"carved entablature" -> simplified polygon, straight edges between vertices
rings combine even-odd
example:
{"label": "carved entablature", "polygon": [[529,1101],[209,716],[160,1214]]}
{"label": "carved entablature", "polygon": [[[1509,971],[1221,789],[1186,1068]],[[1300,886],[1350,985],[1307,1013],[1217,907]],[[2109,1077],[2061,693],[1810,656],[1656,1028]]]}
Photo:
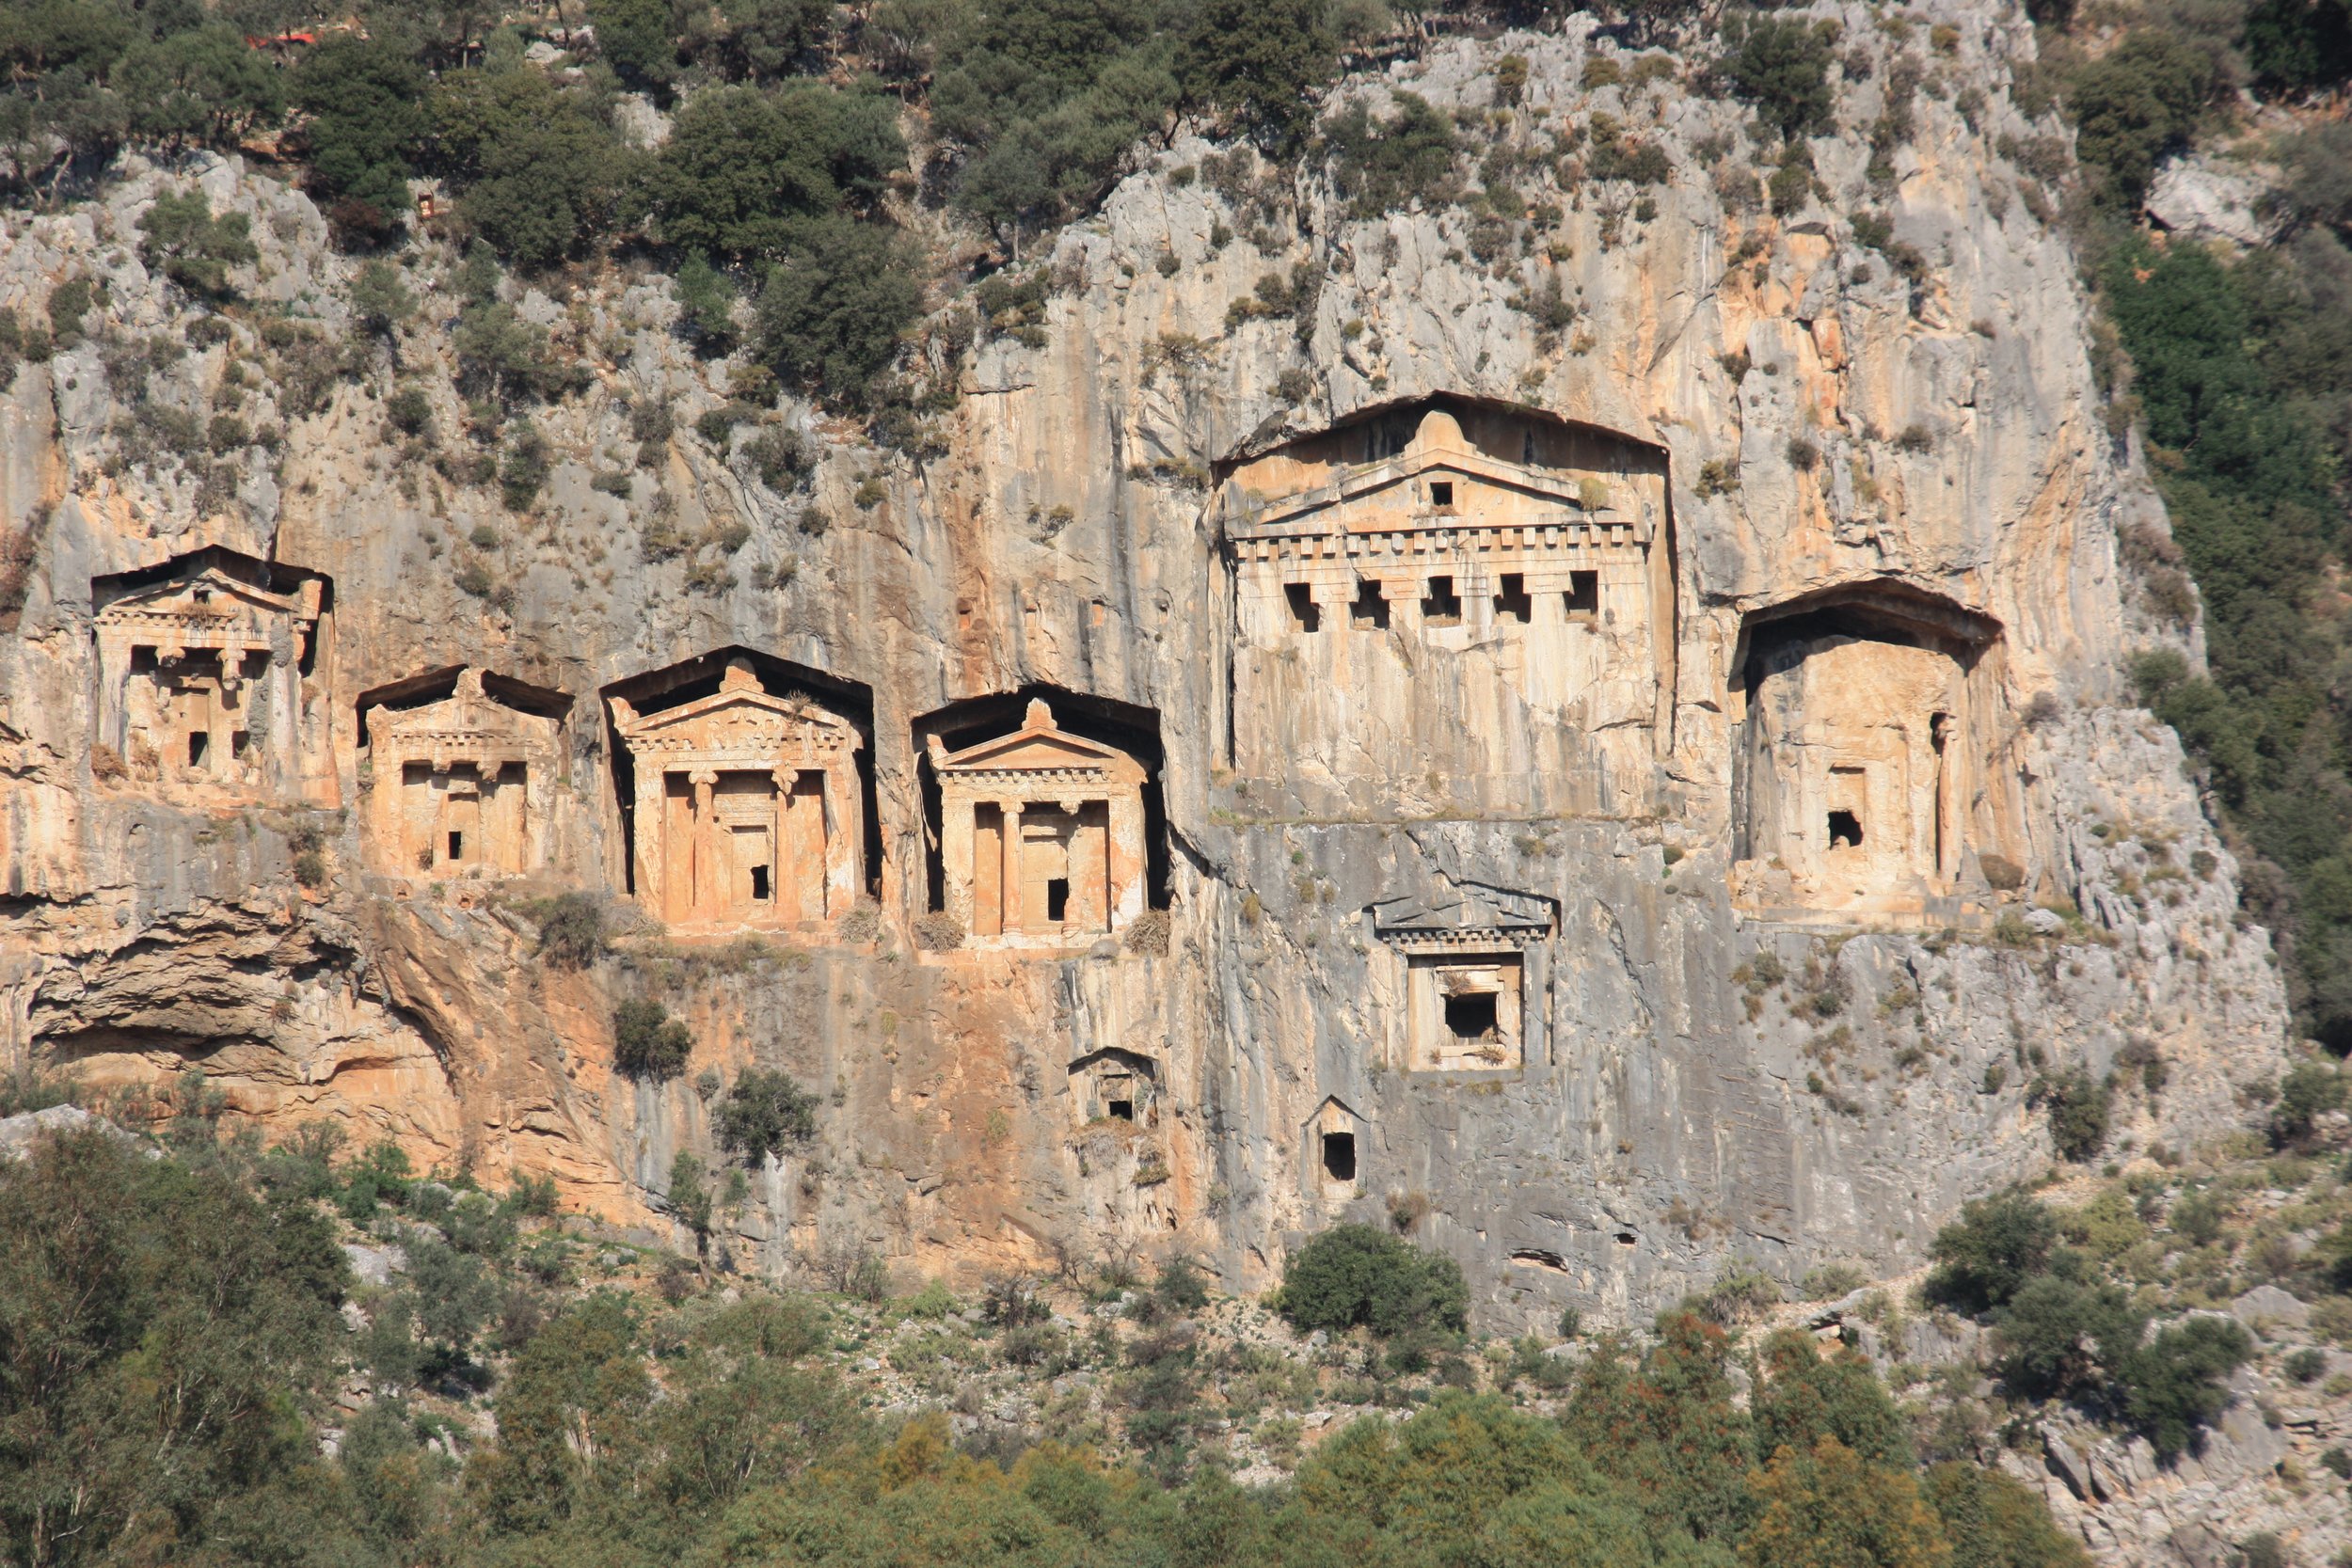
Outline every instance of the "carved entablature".
{"label": "carved entablature", "polygon": [[458,673],[450,696],[411,708],[362,703],[370,760],[369,855],[377,868],[399,876],[523,875],[548,863],[560,752],[560,719],[514,706],[485,691],[482,672],[469,668]]}
{"label": "carved entablature", "polygon": [[1033,700],[1015,732],[950,752],[935,735],[928,742],[930,767],[941,792],[942,859],[947,908],[977,945],[1056,948],[1109,935],[1144,912],[1147,894],[1142,787],[1148,775],[1142,764],[1118,748],[1057,728],[1046,703]]}
{"label": "carved entablature", "polygon": [[1233,464],[1216,503],[1233,599],[1232,765],[1256,798],[1377,816],[1515,813],[1624,815],[1645,810],[1671,685],[1673,595],[1664,535],[1669,525],[1663,455],[1656,447],[1524,410],[1441,398],[1374,414]]}
{"label": "carved entablature", "polygon": [[729,663],[717,692],[644,715],[624,697],[608,697],[614,725],[634,774],[634,882],[641,904],[671,924],[815,927],[846,915],[856,900],[865,826],[855,757],[865,741],[856,725],[803,698],[769,692],[746,659]]}
{"label": "carved entablature", "polygon": [[210,546],[156,567],[92,581],[92,624],[100,678],[98,743],[119,754],[128,777],[191,803],[306,800],[314,804],[332,804],[333,776],[321,687],[328,591],[326,578]]}
{"label": "carved entablature", "polygon": [[1407,1072],[1510,1071],[1543,1056],[1544,1010],[1534,1003],[1548,990],[1548,945],[1556,927],[1556,906],[1547,897],[1477,884],[1465,884],[1435,897],[1401,897],[1379,901],[1369,911],[1375,937],[1403,961],[1402,988],[1391,974],[1385,994],[1402,997],[1402,1029],[1391,1032]]}

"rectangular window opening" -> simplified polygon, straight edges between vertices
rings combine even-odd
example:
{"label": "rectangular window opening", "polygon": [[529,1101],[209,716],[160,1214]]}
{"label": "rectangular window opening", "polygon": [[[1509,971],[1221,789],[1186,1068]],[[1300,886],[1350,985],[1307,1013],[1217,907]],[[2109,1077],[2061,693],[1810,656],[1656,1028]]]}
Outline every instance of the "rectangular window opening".
{"label": "rectangular window opening", "polygon": [[1070,895],[1070,880],[1066,878],[1049,879],[1046,884],[1046,917],[1050,922],[1059,923],[1065,920]]}
{"label": "rectangular window opening", "polygon": [[1454,487],[1452,482],[1431,482],[1429,489],[1432,507],[1442,510],[1451,510],[1454,503]]}
{"label": "rectangular window opening", "polygon": [[1443,1000],[1445,1027],[1457,1041],[1479,1042],[1499,1038],[1498,994],[1490,991],[1459,993],[1446,996]]}
{"label": "rectangular window opening", "polygon": [[1570,572],[1570,585],[1564,594],[1566,612],[1572,616],[1593,616],[1598,614],[1598,575],[1597,570],[1580,570]]}
{"label": "rectangular window opening", "polygon": [[1311,585],[1302,582],[1286,584],[1283,591],[1292,615],[1298,629],[1308,633],[1320,632],[1322,610],[1312,598]]}
{"label": "rectangular window opening", "polygon": [[1386,630],[1389,626],[1388,603],[1377,581],[1364,580],[1359,585],[1358,594],[1350,608],[1351,626],[1359,630]]}
{"label": "rectangular window opening", "polygon": [[754,902],[764,903],[771,900],[771,867],[767,865],[755,865],[750,868],[751,897]]}
{"label": "rectangular window opening", "polygon": [[1358,1164],[1355,1134],[1350,1132],[1326,1132],[1322,1136],[1322,1162],[1327,1178],[1333,1180],[1350,1182],[1356,1180]]}
{"label": "rectangular window opening", "polygon": [[1428,579],[1427,594],[1420,603],[1424,624],[1442,626],[1459,626],[1461,618],[1461,598],[1454,590],[1454,578],[1450,576],[1436,576]]}
{"label": "rectangular window opening", "polygon": [[232,731],[230,738],[231,752],[232,758],[243,758],[248,750],[250,738],[249,732],[243,730]]}
{"label": "rectangular window opening", "polygon": [[188,766],[193,767],[201,766],[209,750],[209,734],[195,731],[188,736]]}
{"label": "rectangular window opening", "polygon": [[1828,841],[1830,848],[1859,847],[1863,844],[1864,836],[1858,814],[1844,810],[1834,810],[1828,813],[1827,821]]}
{"label": "rectangular window opening", "polygon": [[1496,619],[1527,624],[1532,618],[1532,595],[1526,591],[1524,574],[1512,573],[1501,575],[1499,590],[1494,598]]}
{"label": "rectangular window opening", "polygon": [[453,863],[464,860],[464,835],[462,832],[452,830],[447,834],[447,860]]}
{"label": "rectangular window opening", "polygon": [[1107,1103],[1107,1113],[1110,1118],[1131,1122],[1135,1121],[1134,1102],[1130,1100],[1113,1100]]}

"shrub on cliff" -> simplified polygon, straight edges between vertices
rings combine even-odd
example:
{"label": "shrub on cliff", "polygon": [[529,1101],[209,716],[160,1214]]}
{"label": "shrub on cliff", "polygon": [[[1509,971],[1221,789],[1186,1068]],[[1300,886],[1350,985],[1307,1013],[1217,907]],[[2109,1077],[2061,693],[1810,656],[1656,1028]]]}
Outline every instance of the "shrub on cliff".
{"label": "shrub on cliff", "polygon": [[629,998],[618,1005],[613,1017],[615,1069],[625,1076],[642,1081],[660,1083],[676,1077],[683,1071],[692,1049],[692,1036],[684,1022],[671,1019],[664,1005],[646,998]]}
{"label": "shrub on cliff", "polygon": [[1833,128],[1835,101],[1828,80],[1836,30],[1800,19],[1763,17],[1727,29],[1728,47],[1717,69],[1737,95],[1756,108],[1760,119],[1786,138],[1820,134]]}
{"label": "shrub on cliff", "polygon": [[748,1068],[728,1090],[716,1114],[715,1126],[720,1144],[730,1155],[755,1164],[769,1155],[780,1152],[789,1143],[803,1142],[815,1135],[818,1098],[803,1089],[787,1073]]}
{"label": "shrub on cliff", "polygon": [[1289,1260],[1274,1305],[1295,1329],[1343,1332],[1360,1323],[1382,1338],[1431,1330],[1460,1332],[1466,1327],[1469,1292],[1461,1269],[1453,1259],[1426,1252],[1368,1225],[1345,1224],[1319,1233]]}
{"label": "shrub on cliff", "polygon": [[2004,1307],[2027,1280],[2046,1269],[2059,1236],[2057,1219],[2043,1204],[2026,1195],[2013,1191],[1963,1205],[1961,1218],[1943,1227],[1929,1249],[1935,1263],[1925,1287],[1929,1298],[1976,1314]]}
{"label": "shrub on cliff", "polygon": [[582,969],[594,963],[605,951],[604,911],[600,901],[593,895],[575,891],[563,893],[527,911],[540,922],[538,954],[555,968]]}
{"label": "shrub on cliff", "polygon": [[838,218],[811,229],[804,249],[770,272],[757,309],[760,356],[786,380],[834,402],[859,403],[898,351],[901,335],[920,312],[921,293],[907,255],[889,233]]}

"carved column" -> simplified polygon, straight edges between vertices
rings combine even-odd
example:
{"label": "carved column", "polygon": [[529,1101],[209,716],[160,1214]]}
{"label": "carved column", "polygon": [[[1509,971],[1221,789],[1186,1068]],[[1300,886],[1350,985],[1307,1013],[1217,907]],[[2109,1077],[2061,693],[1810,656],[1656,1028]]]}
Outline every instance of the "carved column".
{"label": "carved column", "polygon": [[692,793],[691,842],[691,879],[692,918],[714,919],[723,910],[720,879],[720,848],[714,825],[716,769],[705,768],[692,769],[688,778]]}
{"label": "carved column", "polygon": [[967,932],[977,933],[974,890],[976,828],[974,800],[951,788],[944,792],[941,830],[941,848],[946,909]]}
{"label": "carved column", "polygon": [[1024,884],[1022,830],[1023,801],[1009,800],[1000,803],[1003,818],[1000,895],[1002,903],[1002,930],[1008,937],[1023,930],[1025,909],[1025,888]]}
{"label": "carved column", "polygon": [[1146,905],[1146,855],[1143,813],[1139,793],[1130,789],[1113,792],[1108,803],[1108,854],[1110,895],[1109,927],[1115,931],[1143,914]]}
{"label": "carved column", "polygon": [[824,877],[825,892],[823,917],[832,920],[847,913],[854,907],[860,891],[860,869],[865,842],[862,798],[852,753],[845,749],[834,754],[822,771],[826,839]]}
{"label": "carved column", "polygon": [[666,838],[668,833],[666,791],[662,770],[650,760],[641,756],[633,760],[634,806],[632,825],[633,884],[640,909],[659,919],[668,918]]}

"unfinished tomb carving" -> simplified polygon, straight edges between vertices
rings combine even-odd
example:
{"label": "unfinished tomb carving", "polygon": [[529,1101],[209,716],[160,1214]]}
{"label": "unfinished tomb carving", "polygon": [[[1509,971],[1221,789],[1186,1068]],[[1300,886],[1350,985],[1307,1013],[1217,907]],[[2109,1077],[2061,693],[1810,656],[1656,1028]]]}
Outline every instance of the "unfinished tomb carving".
{"label": "unfinished tomb carving", "polygon": [[607,695],[613,725],[631,769],[631,882],[641,906],[673,925],[753,925],[808,928],[848,914],[858,895],[865,832],[863,789],[855,760],[865,739],[854,723],[802,696],[771,693],[747,658],[730,659],[715,691],[647,713],[621,695]]}
{"label": "unfinished tomb carving", "polygon": [[1373,905],[1370,915],[1380,951],[1391,956],[1384,989],[1402,997],[1401,1025],[1391,1044],[1407,1072],[1511,1071],[1548,1055],[1546,1011],[1541,1002],[1549,987],[1548,943],[1556,924],[1554,904],[1545,897],[1472,884],[1431,898],[1401,897]]}
{"label": "unfinished tomb carving", "polygon": [[940,797],[939,834],[946,907],[974,941],[988,945],[1056,947],[1113,933],[1141,915],[1146,909],[1145,767],[1122,749],[1058,728],[1046,702],[1032,700],[1018,730],[952,751],[935,732],[927,737],[927,752]]}
{"label": "unfinished tomb carving", "polygon": [[1229,720],[1232,768],[1245,780],[1272,782],[1306,800],[1382,813],[1627,814],[1644,810],[1670,709],[1674,604],[1663,453],[1656,447],[1520,408],[1443,397],[1391,408],[1233,464],[1216,502],[1231,578],[1234,627]]}
{"label": "unfinished tomb carving", "polygon": [[[468,668],[364,695],[359,702],[369,755],[367,822],[370,859],[379,869],[397,875],[443,877],[529,873],[548,863],[560,752],[561,715],[569,698],[508,681]],[[446,684],[448,695],[420,702]]]}
{"label": "unfinished tomb carving", "polygon": [[93,629],[100,677],[99,742],[119,755],[131,778],[185,800],[306,800],[315,804],[333,804],[333,771],[320,689],[331,594],[326,577],[212,546],[153,567],[92,581]]}
{"label": "unfinished tomb carving", "polygon": [[1735,896],[1753,912],[1796,918],[1825,916],[1861,923],[1951,923],[1977,913],[1988,890],[1979,867],[1982,854],[2002,852],[2018,816],[2014,776],[1994,766],[2001,746],[1996,626],[1981,615],[1890,585],[1860,585],[1755,616],[1743,631],[1735,777]]}

